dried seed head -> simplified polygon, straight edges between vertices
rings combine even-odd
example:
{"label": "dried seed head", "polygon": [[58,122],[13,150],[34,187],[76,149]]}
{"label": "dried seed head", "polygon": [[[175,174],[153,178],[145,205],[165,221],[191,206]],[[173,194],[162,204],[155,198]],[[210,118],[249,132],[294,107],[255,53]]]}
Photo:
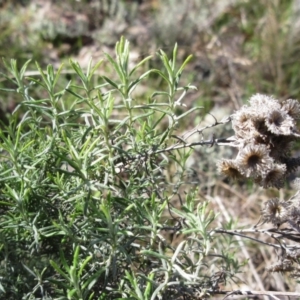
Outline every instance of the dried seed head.
{"label": "dried seed head", "polygon": [[229,177],[233,179],[239,179],[243,178],[243,177],[238,168],[237,164],[235,160],[223,159],[225,160],[220,160],[217,164],[217,168],[219,172],[224,174]]}
{"label": "dried seed head", "polygon": [[281,106],[278,100],[277,100],[272,97],[265,95],[259,94],[255,94],[257,95],[253,95],[250,99],[249,102],[251,106],[256,112],[259,115],[263,114],[262,113],[270,110],[279,109],[281,108]]}
{"label": "dried seed head", "polygon": [[288,135],[292,134],[295,130],[295,123],[294,119],[289,116],[285,111],[281,110],[273,110],[271,111],[270,111],[265,120],[265,123],[267,127],[270,132],[276,135]]}
{"label": "dried seed head", "polygon": [[255,131],[260,135],[265,135],[269,133],[268,130],[268,129],[265,123],[265,117],[263,118],[256,116],[254,117],[253,118],[253,125],[255,129],[254,131]]}
{"label": "dried seed head", "polygon": [[259,181],[258,180],[259,185],[265,188],[275,187],[278,189],[279,189],[284,186],[284,182],[286,171],[286,166],[283,164],[275,164],[272,166],[274,167],[269,170],[268,170],[264,176],[265,177],[261,177]]}
{"label": "dried seed head", "polygon": [[270,142],[269,147],[270,145],[270,156],[274,158],[275,160],[279,160],[282,162],[280,159],[286,156],[289,156],[292,143],[295,139],[294,137],[290,136],[271,136]]}
{"label": "dried seed head", "polygon": [[249,136],[251,132],[254,128],[253,129],[252,117],[248,110],[246,109],[242,109],[238,111],[232,116],[232,125],[233,129],[235,132],[236,137],[241,138],[245,138],[245,136]]}
{"label": "dried seed head", "polygon": [[297,100],[289,99],[282,103],[282,110],[286,111],[288,115],[294,119],[300,119],[300,104]]}
{"label": "dried seed head", "polygon": [[[298,192],[296,194],[299,192],[300,188],[300,177],[298,177],[294,179],[291,183],[291,187],[296,190],[298,190]],[[299,198],[300,200],[300,197]]]}
{"label": "dried seed head", "polygon": [[256,94],[250,98],[248,106],[244,106],[232,115],[232,125],[235,132],[235,145],[239,150],[236,160],[224,160],[219,162],[218,167],[219,171],[233,178],[239,178],[243,177],[252,178],[264,188],[273,187],[279,188],[283,187],[285,177],[290,172],[295,170],[300,164],[300,158],[290,158],[290,148],[293,141],[300,138],[300,133],[297,132],[295,119],[300,119],[300,103],[296,100],[289,99],[281,103],[272,97],[260,94]]}
{"label": "dried seed head", "polygon": [[290,208],[291,210],[292,208],[293,207],[300,208],[300,191],[298,190],[288,201]]}
{"label": "dried seed head", "polygon": [[253,144],[257,144],[256,145],[260,144],[269,145],[270,143],[270,138],[272,138],[268,135],[264,134],[258,134],[254,136],[253,140]]}
{"label": "dried seed head", "polygon": [[237,160],[239,169],[241,173],[247,177],[253,177],[255,178],[261,176],[263,177],[263,174],[272,167],[273,163],[273,159],[269,155],[269,151],[265,145],[253,145],[251,144],[240,150],[238,154]]}
{"label": "dried seed head", "polygon": [[278,198],[274,198],[269,200],[265,203],[265,207],[262,210],[261,215],[262,213],[262,220],[265,222],[269,222],[277,226],[285,222],[286,222],[288,214],[288,209],[287,211],[288,206],[287,202],[279,201],[279,199]]}
{"label": "dried seed head", "polygon": [[295,158],[291,158],[285,157],[281,159],[282,163],[284,163],[285,164],[287,169],[287,173],[291,173],[297,170],[297,169],[300,165],[300,157]]}
{"label": "dried seed head", "polygon": [[299,232],[300,232],[300,208],[298,207],[293,206],[289,209],[288,214],[288,216],[287,221],[290,226],[295,230]]}

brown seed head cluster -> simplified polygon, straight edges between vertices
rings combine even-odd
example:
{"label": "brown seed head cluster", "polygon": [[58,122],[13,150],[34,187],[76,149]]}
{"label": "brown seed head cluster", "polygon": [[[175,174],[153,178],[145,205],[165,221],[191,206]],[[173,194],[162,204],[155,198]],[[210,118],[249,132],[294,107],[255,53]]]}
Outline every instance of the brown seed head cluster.
{"label": "brown seed head cluster", "polygon": [[[300,191],[298,190],[295,195],[288,200],[287,201],[283,200],[281,201],[277,198],[272,198],[265,202],[264,207],[261,212],[262,218],[263,223],[271,223],[278,227],[284,223],[288,224],[290,228],[300,233]],[[296,180],[299,182],[299,179]]]}
{"label": "brown seed head cluster", "polygon": [[[300,191],[298,190],[295,195],[291,197],[288,201],[281,201],[277,198],[270,199],[265,203],[264,207],[261,212],[262,218],[263,223],[267,222],[272,224],[278,227],[284,223],[289,225],[290,229],[291,229],[299,233],[300,231]],[[299,257],[300,259],[300,250],[298,247],[294,247],[288,248],[281,252],[280,259],[277,263],[266,268],[270,272],[289,272],[292,277],[299,278],[300,276]],[[293,240],[294,235],[297,239],[297,234],[293,235],[293,231],[287,230],[283,227],[283,231],[287,232],[285,239],[289,239],[288,231],[291,232],[291,240]],[[299,179],[294,182],[297,187],[299,184]]]}
{"label": "brown seed head cluster", "polygon": [[300,137],[296,127],[296,120],[300,118],[300,103],[296,100],[289,99],[281,103],[272,97],[260,94],[256,94],[250,98],[249,105],[244,106],[232,115],[232,125],[235,132],[235,142],[239,151],[237,157],[231,160],[225,159],[218,162],[218,170],[228,176],[234,179],[247,178],[252,178],[257,183],[265,188],[273,187],[280,188],[283,186],[286,175],[290,172],[294,171],[300,164],[300,159],[296,158],[290,158],[290,153],[291,143]]}

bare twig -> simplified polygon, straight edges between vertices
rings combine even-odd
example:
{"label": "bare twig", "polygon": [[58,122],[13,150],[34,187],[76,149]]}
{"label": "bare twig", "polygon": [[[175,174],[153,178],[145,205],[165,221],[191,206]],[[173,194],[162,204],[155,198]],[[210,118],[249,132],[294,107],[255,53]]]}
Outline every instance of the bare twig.
{"label": "bare twig", "polygon": [[209,128],[211,128],[220,125],[225,124],[231,122],[231,116],[229,116],[225,118],[220,121],[216,121],[218,120],[212,115],[213,114],[207,113],[213,117],[215,122],[213,124],[209,125],[206,126],[201,128],[202,127],[197,126],[193,129],[183,134],[181,137],[183,140],[187,140],[190,137],[196,133],[201,133],[205,130]]}
{"label": "bare twig", "polygon": [[274,247],[275,248],[281,248],[281,246],[277,244],[270,243],[260,240],[256,238],[251,237],[244,234],[240,233],[241,231],[234,230],[216,229],[217,230],[213,230],[218,233],[222,233],[231,235],[236,236],[240,236],[240,237],[249,239],[257,242],[263,244]]}
{"label": "bare twig", "polygon": [[[212,138],[208,140],[204,140],[197,142],[187,143],[184,141],[186,140],[181,137],[176,137],[180,142],[179,144],[179,142],[166,148],[161,149],[157,150],[151,150],[143,154],[135,155],[137,156],[132,156],[126,155],[126,165],[122,162],[115,165],[116,171],[116,173],[119,173],[124,170],[130,166],[130,163],[137,160],[147,160],[150,156],[163,153],[186,148],[191,148],[197,146],[201,146],[208,145],[212,147],[212,146],[227,145],[235,147],[238,147],[238,144],[235,143],[236,141],[234,137],[216,139],[214,135],[212,135]],[[116,156],[116,159],[120,158],[120,156]],[[194,134],[198,131],[193,131]]]}
{"label": "bare twig", "polygon": [[264,296],[268,296],[273,298],[274,299],[279,299],[279,298],[275,296],[281,296],[296,297],[300,297],[300,293],[294,292],[290,292],[270,291],[240,291],[242,290],[230,291],[220,290],[216,292],[219,294],[226,294],[226,296],[222,299],[225,299],[231,296],[239,295],[243,295],[248,297],[251,296],[260,296],[258,295]]}

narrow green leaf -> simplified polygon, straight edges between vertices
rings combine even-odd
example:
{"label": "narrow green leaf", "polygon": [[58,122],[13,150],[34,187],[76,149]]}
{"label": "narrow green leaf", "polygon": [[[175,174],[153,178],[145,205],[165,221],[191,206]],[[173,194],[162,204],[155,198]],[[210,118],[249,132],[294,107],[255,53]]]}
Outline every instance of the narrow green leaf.
{"label": "narrow green leaf", "polygon": [[57,83],[60,77],[61,72],[63,68],[64,64],[62,63],[59,67],[55,75],[53,82],[53,85],[54,87]]}
{"label": "narrow green leaf", "polygon": [[80,278],[85,267],[92,258],[92,256],[88,256],[84,261],[81,266],[78,272],[78,277]]}
{"label": "narrow green leaf", "polygon": [[172,79],[174,74],[173,75],[173,71],[170,63],[167,56],[163,50],[160,50],[160,57],[168,73],[169,77],[169,79]]}
{"label": "narrow green leaf", "polygon": [[196,106],[180,115],[181,116],[176,117],[176,120],[179,120],[188,115],[194,111],[201,109],[205,108],[204,107],[198,106]]}
{"label": "narrow green leaf", "polygon": [[49,261],[52,267],[62,276],[67,280],[69,281],[70,278],[69,277],[66,273],[63,272],[63,270],[61,270],[57,264],[52,260]]}
{"label": "narrow green leaf", "polygon": [[174,71],[176,66],[177,54],[178,46],[176,42],[173,50],[172,66],[172,70]]}
{"label": "narrow green leaf", "polygon": [[77,245],[75,249],[75,251],[73,257],[73,266],[76,268],[78,264],[79,253],[80,251],[80,247]]}
{"label": "narrow green leaf", "polygon": [[67,88],[66,91],[75,96],[75,97],[80,99],[84,99],[84,97],[71,90]]}
{"label": "narrow green leaf", "polygon": [[155,73],[156,73],[161,77],[170,85],[171,85],[171,82],[168,77],[166,77],[164,73],[159,70],[155,69],[153,69],[152,72]]}
{"label": "narrow green leaf", "polygon": [[106,53],[105,55],[116,71],[118,73],[119,77],[122,81],[123,83],[124,81],[124,75],[120,67],[119,66],[110,55]]}
{"label": "narrow green leaf", "polygon": [[[95,71],[99,68],[103,61],[103,59],[102,59],[96,63],[94,67],[90,70],[90,73],[87,73],[88,79],[89,81],[93,75],[94,75]],[[95,88],[97,88],[96,86]]]}
{"label": "narrow green leaf", "polygon": [[135,121],[141,118],[145,118],[150,116],[154,114],[153,110],[152,112],[151,110],[150,112],[136,116],[133,118],[133,121]]}
{"label": "narrow green leaf", "polygon": [[[51,82],[49,82],[47,77],[44,72],[41,68],[39,64],[36,61],[36,66],[44,82],[45,86],[46,89],[47,87],[47,91],[50,93],[52,93],[52,87]],[[33,80],[33,78],[29,79],[32,80]]]}
{"label": "narrow green leaf", "polygon": [[15,89],[1,88],[0,89],[1,91],[12,92],[16,92],[16,90]]}
{"label": "narrow green leaf", "polygon": [[36,79],[32,77],[27,77],[28,81],[29,79],[30,81],[35,83],[39,85],[40,86],[41,86],[46,89],[47,89],[47,85],[43,82],[40,81],[40,79]]}
{"label": "narrow green leaf", "polygon": [[177,72],[175,76],[175,77],[179,77],[181,74],[183,70],[187,64],[192,58],[194,56],[190,55],[185,59],[185,60]]}
{"label": "narrow green leaf", "polygon": [[118,90],[119,90],[119,88],[117,84],[113,81],[107,77],[106,76],[102,76],[102,78],[114,87]]}
{"label": "narrow green leaf", "polygon": [[151,258],[151,256],[162,259],[167,261],[170,259],[166,256],[153,251],[147,250],[141,250],[141,254],[148,256],[150,256]]}
{"label": "narrow green leaf", "polygon": [[[151,54],[150,56],[148,56],[141,61],[130,71],[129,76],[133,75],[138,68],[140,67],[146,62],[152,58]],[[151,72],[151,70],[147,71],[150,72]]]}
{"label": "narrow green leaf", "polygon": [[20,71],[20,79],[23,79],[24,77],[24,75],[28,66],[28,65],[31,61],[31,59],[30,59],[26,61]]}
{"label": "narrow green leaf", "polygon": [[85,75],[82,70],[82,69],[78,63],[79,62],[72,61],[74,60],[70,59],[69,62],[74,71],[78,74],[83,83],[86,83],[87,79]]}

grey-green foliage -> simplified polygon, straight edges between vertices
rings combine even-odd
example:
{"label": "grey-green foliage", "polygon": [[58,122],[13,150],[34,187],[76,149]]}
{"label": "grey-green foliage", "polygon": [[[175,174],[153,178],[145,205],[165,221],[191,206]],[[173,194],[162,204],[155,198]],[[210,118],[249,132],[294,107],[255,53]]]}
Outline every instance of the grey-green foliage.
{"label": "grey-green foliage", "polygon": [[[185,180],[185,163],[192,150],[188,149],[164,153],[159,151],[174,143],[173,135],[179,122],[199,107],[178,114],[175,107],[184,105],[184,95],[192,86],[180,87],[180,77],[188,58],[180,67],[176,66],[176,46],[170,59],[162,50],[157,54],[162,60],[163,70],[140,71],[149,56],[129,70],[129,43],[122,38],[116,45],[116,57],[105,56],[115,75],[109,78],[104,73],[100,75],[99,85],[94,84],[95,72],[100,69],[101,61],[94,66],[90,64],[85,72],[74,60],[69,62],[76,75],[66,86],[60,87],[63,81],[62,67],[55,71],[51,65],[44,71],[36,64],[40,76],[32,78],[26,77],[27,63],[19,70],[14,59],[10,64],[4,61],[8,74],[1,74],[16,87],[7,91],[21,95],[23,100],[10,118],[9,125],[0,130],[1,163],[0,168],[0,299],[151,299],[175,299],[184,295],[192,297],[202,289],[212,290],[217,288],[220,279],[213,277],[212,265],[228,272],[239,267],[233,259],[223,254],[218,256],[211,254],[214,235],[211,224],[216,216],[208,210],[206,202],[198,202],[197,186],[185,184],[185,193],[178,192]],[[163,81],[164,89],[156,91],[138,102],[134,97],[134,89],[141,83],[146,85],[148,76],[159,76]],[[172,164],[177,173],[177,182],[167,182],[164,169]],[[173,246],[165,233],[182,234],[182,240],[177,246]],[[35,100],[33,91],[38,87],[43,93],[43,98]],[[182,204],[175,209],[171,203],[175,197],[180,197]],[[222,246],[224,251],[229,244],[225,240]]]}

